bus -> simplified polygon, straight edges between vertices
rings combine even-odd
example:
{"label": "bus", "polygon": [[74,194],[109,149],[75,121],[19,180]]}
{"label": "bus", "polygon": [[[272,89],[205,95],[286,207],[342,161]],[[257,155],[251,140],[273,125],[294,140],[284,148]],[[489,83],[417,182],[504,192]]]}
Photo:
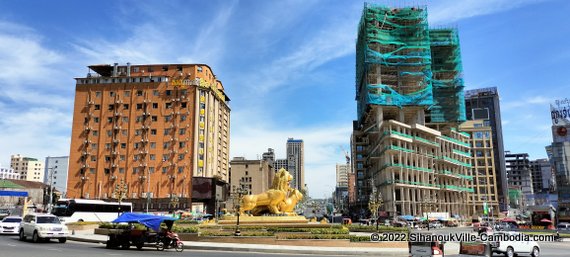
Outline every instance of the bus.
{"label": "bus", "polygon": [[132,203],[124,202],[119,203],[117,202],[107,202],[100,200],[74,199],[59,199],[54,207],[52,214],[53,214],[59,217],[62,223],[67,223],[88,221],[101,222],[110,222],[118,217],[119,213],[124,212],[132,212]]}

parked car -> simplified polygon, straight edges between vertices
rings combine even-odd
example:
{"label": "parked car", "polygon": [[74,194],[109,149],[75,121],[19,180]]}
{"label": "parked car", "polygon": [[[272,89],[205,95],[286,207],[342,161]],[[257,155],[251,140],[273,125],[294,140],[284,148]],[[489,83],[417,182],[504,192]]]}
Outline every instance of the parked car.
{"label": "parked car", "polygon": [[9,209],[0,209],[0,219],[2,219],[10,215],[11,215],[11,213]]}
{"label": "parked car", "polygon": [[557,230],[562,231],[570,231],[570,223],[562,222],[557,225]]}
{"label": "parked car", "polygon": [[[505,254],[506,257],[514,257],[515,255],[522,254],[528,255],[529,253],[533,257],[539,257],[540,253],[540,247],[536,241],[531,240],[529,241],[521,240],[519,241],[515,240],[509,241],[499,241],[494,243],[493,248],[493,253],[500,253]],[[494,236],[502,234],[507,234],[510,236],[516,236],[520,234],[519,232],[505,231],[500,232],[495,232]]]}
{"label": "parked car", "polygon": [[13,216],[9,216],[7,217],[6,217],[0,221],[0,234],[18,234],[20,225],[22,219],[21,217]]}
{"label": "parked car", "polygon": [[443,227],[441,223],[439,222],[430,222],[429,225],[430,229],[438,229]]}
{"label": "parked car", "polygon": [[19,239],[23,241],[28,237],[26,236],[31,236],[33,242],[37,242],[45,240],[58,239],[60,243],[65,243],[69,234],[68,228],[63,224],[62,224],[57,216],[50,214],[27,214],[23,219],[20,225],[19,234]]}

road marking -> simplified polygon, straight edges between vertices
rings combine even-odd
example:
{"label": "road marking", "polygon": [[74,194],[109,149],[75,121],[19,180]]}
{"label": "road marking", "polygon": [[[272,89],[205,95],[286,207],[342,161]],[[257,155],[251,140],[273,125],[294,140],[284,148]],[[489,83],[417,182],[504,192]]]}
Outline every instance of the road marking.
{"label": "road marking", "polygon": [[50,248],[46,250],[55,251],[61,251],[59,252],[63,251],[60,249]]}
{"label": "road marking", "polygon": [[115,256],[121,256],[124,254],[118,254],[112,253],[114,254],[108,254],[106,255]]}
{"label": "road marking", "polygon": [[16,244],[7,244],[5,245],[12,246],[16,246]]}

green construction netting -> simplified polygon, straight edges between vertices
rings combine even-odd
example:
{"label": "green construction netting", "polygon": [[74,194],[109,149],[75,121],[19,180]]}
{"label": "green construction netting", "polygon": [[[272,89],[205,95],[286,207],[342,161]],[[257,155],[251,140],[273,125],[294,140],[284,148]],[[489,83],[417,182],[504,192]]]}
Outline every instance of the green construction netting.
{"label": "green construction netting", "polygon": [[[393,9],[388,7],[366,4],[359,27],[359,33],[357,41],[357,61],[356,74],[357,95],[359,106],[358,114],[360,119],[368,104],[395,106],[401,107],[406,106],[429,106],[433,104],[432,85],[431,57],[428,25],[426,9],[414,7]],[[381,77],[380,81],[371,81],[367,78],[370,74],[374,77]]]}
{"label": "green construction netting", "polygon": [[358,117],[359,121],[369,104],[401,107],[408,106],[422,106],[429,107],[429,112],[432,122],[465,121],[465,111],[463,89],[462,69],[458,35],[456,29],[429,29],[427,21],[427,11],[425,7],[390,8],[366,3],[359,26],[356,50],[356,97],[358,101]]}
{"label": "green construction netting", "polygon": [[463,89],[464,89],[464,84],[462,76],[462,66],[459,39],[459,37],[456,29],[433,29],[429,31],[431,45],[432,63],[434,104],[430,109],[430,113],[431,122],[462,122],[466,120],[465,105]]}

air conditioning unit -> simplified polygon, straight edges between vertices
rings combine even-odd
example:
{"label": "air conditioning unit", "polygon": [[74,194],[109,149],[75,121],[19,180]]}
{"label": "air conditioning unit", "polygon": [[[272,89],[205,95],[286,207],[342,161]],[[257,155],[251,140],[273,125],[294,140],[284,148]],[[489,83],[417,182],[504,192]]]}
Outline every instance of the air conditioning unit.
{"label": "air conditioning unit", "polygon": [[140,194],[141,196],[141,198],[146,198],[147,197],[147,193],[145,192],[144,192]]}
{"label": "air conditioning unit", "polygon": [[136,193],[132,193],[132,198],[135,199],[137,198],[137,194]]}
{"label": "air conditioning unit", "polygon": [[107,199],[108,198],[108,194],[106,193],[104,193],[103,196],[104,199]]}
{"label": "air conditioning unit", "polygon": [[88,199],[89,199],[90,195],[89,193],[85,193],[85,198]]}
{"label": "air conditioning unit", "polygon": [[178,197],[181,198],[183,197],[183,194],[178,194]]}

